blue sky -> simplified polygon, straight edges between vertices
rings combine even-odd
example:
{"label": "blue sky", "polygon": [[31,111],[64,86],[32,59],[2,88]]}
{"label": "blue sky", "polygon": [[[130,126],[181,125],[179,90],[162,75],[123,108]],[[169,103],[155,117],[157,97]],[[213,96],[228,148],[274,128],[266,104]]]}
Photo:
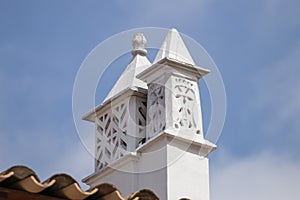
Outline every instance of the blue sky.
{"label": "blue sky", "polygon": [[[93,171],[93,159],[84,149],[76,132],[72,116],[72,90],[77,71],[84,59],[95,46],[112,35],[129,29],[143,27],[160,27],[169,28],[173,27],[193,38],[205,48],[215,61],[222,75],[227,95],[227,114],[222,136],[218,142],[218,149],[211,156],[211,187],[212,199],[272,199],[293,198],[300,195],[296,186],[300,184],[299,160],[300,122],[300,40],[300,2],[296,0],[224,1],[211,0],[163,1],[90,1],[26,1],[1,0],[0,6],[0,171],[16,164],[23,164],[32,167],[40,176],[43,181],[53,173],[66,172],[74,176],[78,181]],[[203,108],[205,115],[209,116],[208,100],[203,95]],[[120,60],[125,65],[120,68],[120,74],[131,58],[125,55]],[[100,103],[112,82],[102,91],[98,91]]]}

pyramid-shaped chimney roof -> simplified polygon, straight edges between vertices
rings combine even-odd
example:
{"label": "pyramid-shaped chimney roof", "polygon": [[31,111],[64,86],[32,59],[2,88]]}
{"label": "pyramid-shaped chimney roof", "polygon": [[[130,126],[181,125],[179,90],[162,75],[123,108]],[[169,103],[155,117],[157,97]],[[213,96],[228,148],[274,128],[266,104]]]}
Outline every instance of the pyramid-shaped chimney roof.
{"label": "pyramid-shaped chimney roof", "polygon": [[168,33],[162,45],[155,58],[153,63],[156,63],[161,60],[165,58],[169,58],[174,59],[178,61],[190,64],[195,65],[195,64],[187,48],[184,43],[184,42],[179,33],[175,28],[172,28]]}
{"label": "pyramid-shaped chimney roof", "polygon": [[147,84],[144,82],[136,78],[136,75],[143,71],[149,67],[151,66],[151,64],[149,60],[148,60],[146,56],[147,52],[145,48],[147,42],[145,36],[141,33],[137,33],[134,37],[132,43],[134,49],[132,50],[133,58],[125,70],[115,84],[105,99],[104,102],[116,96],[127,89],[134,88],[138,87],[141,88],[147,89]]}

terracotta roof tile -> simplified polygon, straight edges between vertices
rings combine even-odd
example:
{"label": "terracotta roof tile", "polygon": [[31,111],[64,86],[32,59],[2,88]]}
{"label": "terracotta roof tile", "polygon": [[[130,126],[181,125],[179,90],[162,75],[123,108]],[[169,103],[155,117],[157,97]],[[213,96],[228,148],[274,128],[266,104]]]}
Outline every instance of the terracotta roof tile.
{"label": "terracotta roof tile", "polygon": [[126,198],[122,197],[119,191],[114,185],[106,183],[97,186],[93,188],[88,189],[87,191],[83,191],[78,183],[75,179],[70,176],[66,174],[56,174],[51,177],[45,181],[41,183],[35,172],[29,168],[25,166],[14,166],[0,173],[0,190],[2,187],[5,192],[7,189],[16,190],[29,193],[33,195],[42,195],[50,197],[56,197],[61,199],[92,200],[157,200],[159,199],[152,191],[148,190],[141,190],[134,193]]}

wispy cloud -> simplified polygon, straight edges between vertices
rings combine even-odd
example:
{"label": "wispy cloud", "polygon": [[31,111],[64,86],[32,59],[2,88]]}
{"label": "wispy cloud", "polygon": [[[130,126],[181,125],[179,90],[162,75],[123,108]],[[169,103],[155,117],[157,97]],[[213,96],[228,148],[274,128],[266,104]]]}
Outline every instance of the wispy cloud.
{"label": "wispy cloud", "polygon": [[230,200],[234,199],[253,200],[263,200],[270,199],[274,200],[289,199],[294,199],[300,196],[299,186],[300,184],[300,171],[299,173],[300,164],[294,161],[287,156],[272,152],[266,152],[240,159],[239,160],[227,154],[227,161],[218,163],[215,169],[211,171],[211,192],[212,200]]}
{"label": "wispy cloud", "polygon": [[93,172],[93,156],[86,150],[81,142],[77,140],[77,137],[71,137],[74,135],[64,136],[60,134],[43,131],[42,130],[31,133],[21,131],[9,133],[14,137],[5,137],[8,133],[0,132],[0,156],[1,160],[0,165],[0,171],[4,170],[13,165],[25,165],[33,168],[37,173],[41,180],[45,180],[55,173],[66,173],[72,175],[80,183],[81,179]]}

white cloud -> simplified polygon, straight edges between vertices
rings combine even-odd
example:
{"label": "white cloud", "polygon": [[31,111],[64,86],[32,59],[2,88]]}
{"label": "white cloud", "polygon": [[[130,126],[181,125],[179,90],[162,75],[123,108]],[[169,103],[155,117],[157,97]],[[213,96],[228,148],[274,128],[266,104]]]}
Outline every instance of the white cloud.
{"label": "white cloud", "polygon": [[[61,173],[66,173],[70,175],[78,181],[83,186],[81,179],[92,173],[94,168],[93,167],[94,162],[93,158],[84,147],[75,134],[70,134],[67,136],[58,133],[54,134],[49,132],[37,131],[34,133],[30,133],[22,131],[8,133],[0,132],[0,156],[1,160],[0,165],[0,172],[7,169],[12,166],[17,165],[24,165],[29,167],[34,170],[42,181],[45,180],[54,174]],[[9,137],[10,133],[12,137]]]}
{"label": "white cloud", "polygon": [[55,155],[57,156],[53,161],[53,165],[47,169],[43,169],[48,171],[48,175],[56,173],[60,173],[62,172],[66,173],[70,175],[77,180],[80,185],[85,189],[88,189],[88,186],[81,182],[82,179],[93,173],[94,167],[94,160],[92,156],[87,152],[82,143],[79,142],[74,144],[69,144],[69,148],[64,152],[60,155]]}
{"label": "white cloud", "polygon": [[215,170],[211,170],[211,200],[233,200],[237,199],[248,200],[271,200],[294,199],[300,197],[300,192],[299,188],[300,182],[300,164],[283,155],[278,155],[278,153],[267,152],[240,159],[233,158],[223,159],[224,160],[216,165]]}

